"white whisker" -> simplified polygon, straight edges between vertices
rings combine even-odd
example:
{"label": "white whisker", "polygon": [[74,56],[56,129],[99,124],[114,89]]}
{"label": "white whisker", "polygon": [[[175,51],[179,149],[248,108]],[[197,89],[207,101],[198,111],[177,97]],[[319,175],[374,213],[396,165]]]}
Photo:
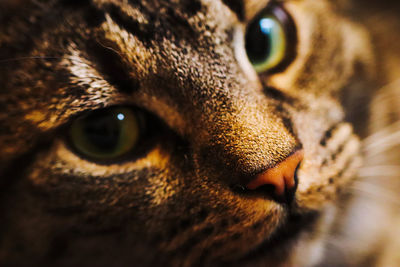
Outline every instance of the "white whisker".
{"label": "white whisker", "polygon": [[363,181],[355,181],[351,187],[354,192],[355,193],[359,192],[363,194],[363,195],[368,194],[368,197],[375,198],[379,200],[380,201],[384,200],[386,202],[391,202],[392,204],[399,205],[400,207],[400,200],[398,196],[398,193],[381,187],[375,184]]}
{"label": "white whisker", "polygon": [[392,165],[383,165],[381,166],[363,167],[359,169],[359,176],[362,177],[377,177],[381,176],[392,177],[400,176],[400,166]]}
{"label": "white whisker", "polygon": [[380,140],[384,137],[394,132],[400,131],[400,121],[399,121],[390,125],[375,133],[374,133],[363,140],[363,144],[366,146],[368,146]]}
{"label": "white whisker", "polygon": [[400,145],[400,130],[397,130],[397,131],[393,133],[389,133],[388,135],[378,138],[374,138],[374,139],[378,139],[368,142],[364,142],[364,151],[368,153],[369,156],[371,156],[382,153],[383,152],[390,148],[392,148],[398,145]]}
{"label": "white whisker", "polygon": [[[374,133],[369,136],[363,140],[363,144],[364,150],[369,156],[373,156],[381,153],[400,144],[400,121],[397,121]],[[391,99],[396,98],[397,96],[392,89],[400,88],[400,78],[393,82],[386,85],[379,89],[376,98],[381,99],[381,102],[389,103]],[[388,99],[384,101],[384,99]]]}

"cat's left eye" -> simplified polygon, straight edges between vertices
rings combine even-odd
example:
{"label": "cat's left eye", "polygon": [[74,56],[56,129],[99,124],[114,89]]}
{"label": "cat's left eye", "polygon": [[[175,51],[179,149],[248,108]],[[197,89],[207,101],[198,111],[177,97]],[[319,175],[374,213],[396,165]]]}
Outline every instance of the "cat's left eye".
{"label": "cat's left eye", "polygon": [[290,17],[284,9],[278,5],[269,6],[258,14],[247,27],[245,45],[247,55],[250,61],[257,73],[272,72],[281,70],[289,64],[295,53],[296,39],[294,24]]}

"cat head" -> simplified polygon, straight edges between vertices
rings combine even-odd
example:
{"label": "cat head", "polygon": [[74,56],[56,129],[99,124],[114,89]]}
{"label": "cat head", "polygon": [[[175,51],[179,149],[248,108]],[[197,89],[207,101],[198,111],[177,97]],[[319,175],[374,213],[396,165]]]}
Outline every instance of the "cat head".
{"label": "cat head", "polygon": [[[8,67],[1,67],[1,163],[4,211],[3,258],[14,260],[42,260],[67,264],[88,263],[135,263],[141,265],[169,264],[179,266],[236,264],[309,265],[317,261],[326,233],[333,222],[342,191],[347,189],[361,162],[358,140],[350,123],[345,122],[346,112],[357,109],[345,101],[371,74],[372,60],[367,36],[363,29],[340,12],[340,7],[329,1],[231,1],[227,0],[165,1],[31,1],[2,22],[1,59]],[[293,179],[290,195],[283,201],[276,196],[277,184],[265,183],[250,189],[248,185],[258,177],[291,159],[300,154],[291,168]]]}

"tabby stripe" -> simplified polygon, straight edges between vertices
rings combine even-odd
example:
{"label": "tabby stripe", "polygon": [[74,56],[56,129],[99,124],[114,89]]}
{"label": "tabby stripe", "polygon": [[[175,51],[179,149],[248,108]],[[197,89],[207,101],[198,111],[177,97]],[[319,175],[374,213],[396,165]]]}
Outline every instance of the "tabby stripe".
{"label": "tabby stripe", "polygon": [[338,155],[340,155],[343,151],[346,146],[351,140],[352,139],[347,139],[349,140],[345,140],[347,141],[338,147],[338,148],[331,156],[332,161],[335,161]]}
{"label": "tabby stripe", "polygon": [[197,13],[200,12],[202,7],[201,0],[186,0],[183,6],[185,10],[185,13],[189,15],[189,16],[193,16]]}
{"label": "tabby stripe", "polygon": [[[276,111],[280,114],[282,122],[283,123],[285,127],[293,137],[297,138],[297,135],[294,129],[293,123],[290,117],[288,112],[283,106],[279,105],[275,107]],[[296,151],[302,148],[302,145],[299,141],[299,145],[293,150]]]}
{"label": "tabby stripe", "polygon": [[120,7],[111,3],[104,5],[103,7],[108,14],[117,24],[125,29],[129,32],[133,34],[141,41],[145,44],[149,44],[151,40],[154,40],[156,31],[150,24],[145,24],[141,23],[133,18],[122,11]]}
{"label": "tabby stripe", "polygon": [[60,9],[63,10],[72,9],[74,13],[77,10],[82,10],[84,20],[89,27],[98,27],[105,20],[105,16],[104,12],[97,7],[91,0],[59,0],[57,4],[61,5]]}
{"label": "tabby stripe", "polygon": [[139,89],[140,85],[138,81],[131,78],[131,76],[128,71],[128,67],[124,64],[119,54],[111,48],[104,46],[97,42],[88,41],[87,46],[88,47],[87,52],[93,62],[96,64],[96,68],[99,72],[109,84],[114,86],[118,90],[124,93],[131,94]]}
{"label": "tabby stripe", "polygon": [[215,230],[214,226],[210,225],[207,225],[202,228],[192,233],[192,236],[188,238],[180,245],[179,250],[183,252],[185,254],[196,251],[194,248],[197,247],[207,240],[207,236],[208,238]]}
{"label": "tabby stripe", "polygon": [[332,136],[333,132],[342,124],[342,122],[338,122],[340,123],[337,123],[333,125],[326,131],[324,136],[323,137],[320,141],[320,145],[325,146],[326,146],[326,145],[328,141]]}
{"label": "tabby stripe", "polygon": [[329,184],[333,184],[335,181],[335,180],[340,178],[344,175],[346,171],[348,171],[354,162],[354,160],[353,158],[349,158],[346,162],[344,166],[334,175],[330,178],[328,180]]}
{"label": "tabby stripe", "polygon": [[[161,21],[157,13],[153,14],[152,13],[148,14],[150,23],[146,24],[137,20],[133,17],[126,13],[118,6],[112,3],[108,3],[101,7],[107,12],[111,19],[128,32],[132,34],[146,46],[150,46],[151,41],[155,41],[158,34],[170,32],[174,35],[175,39],[178,39],[184,37],[191,39],[191,42],[199,37],[197,34],[189,23],[187,17],[185,17],[171,6],[166,4],[165,8],[168,15],[166,19]],[[197,6],[197,8],[201,8],[201,6]]]}
{"label": "tabby stripe", "polygon": [[322,162],[321,166],[325,166],[331,161],[335,161],[337,159],[338,155],[340,155],[348,144],[353,140],[351,139],[346,139],[344,143],[339,146],[336,151],[332,152],[333,153],[329,155],[330,159],[330,161],[327,159],[326,159]]}

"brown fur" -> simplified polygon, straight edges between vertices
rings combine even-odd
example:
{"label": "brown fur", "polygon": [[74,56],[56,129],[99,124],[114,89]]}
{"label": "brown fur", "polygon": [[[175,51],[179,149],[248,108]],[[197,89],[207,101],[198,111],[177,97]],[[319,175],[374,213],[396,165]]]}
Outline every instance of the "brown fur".
{"label": "brown fur", "polygon": [[[9,5],[3,3],[6,13],[0,17],[0,164],[1,212],[0,265],[11,266],[127,266],[224,266],[320,266],[358,265],[395,266],[399,264],[396,254],[400,238],[389,241],[387,230],[397,226],[373,227],[368,222],[380,216],[394,223],[398,199],[387,205],[385,198],[377,199],[362,190],[370,182],[376,190],[382,186],[376,176],[368,179],[361,174],[369,166],[399,164],[399,155],[394,145],[376,155],[375,141],[383,138],[361,140],[398,121],[400,112],[394,108],[398,93],[397,85],[382,87],[398,77],[399,48],[391,43],[385,25],[398,25],[396,18],[385,6],[372,6],[386,19],[377,24],[371,16],[371,3],[318,0],[281,1],[293,19],[297,29],[297,57],[282,73],[257,75],[244,56],[243,33],[246,23],[269,2],[255,1],[186,0],[174,1],[157,0],[137,1],[102,0],[84,1],[64,1],[48,0]],[[135,106],[151,114],[158,128],[141,153],[119,162],[99,165],[73,152],[67,144],[66,131],[73,120],[88,111],[116,105]],[[305,157],[298,173],[299,182],[294,203],[290,206],[279,204],[267,195],[247,194],[235,190],[236,186],[246,184],[257,174],[276,165],[299,148],[303,148]],[[396,169],[383,186],[396,193],[399,173]],[[368,202],[372,215],[356,214],[365,207]]]}

